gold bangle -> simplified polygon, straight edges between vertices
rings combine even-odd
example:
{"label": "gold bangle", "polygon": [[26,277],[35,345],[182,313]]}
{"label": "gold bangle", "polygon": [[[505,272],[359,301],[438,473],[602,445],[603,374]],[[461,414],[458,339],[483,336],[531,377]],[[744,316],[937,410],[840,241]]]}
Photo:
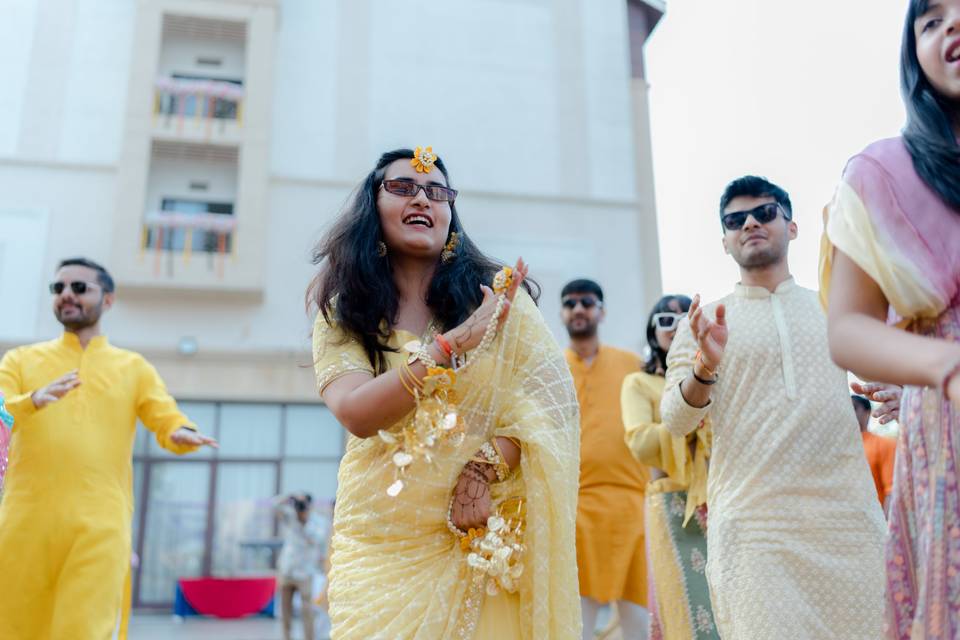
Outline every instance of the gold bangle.
{"label": "gold bangle", "polygon": [[412,384],[417,387],[421,389],[424,387],[423,382],[412,370],[411,363],[404,361],[401,366],[401,367],[406,373],[409,377]]}
{"label": "gold bangle", "polygon": [[504,480],[512,470],[506,459],[495,435],[491,440],[492,445],[496,452],[499,459],[499,463],[496,466],[497,475],[499,480]]}
{"label": "gold bangle", "polygon": [[505,480],[510,471],[509,465],[506,464],[501,452],[496,444],[495,437],[490,440],[482,443],[479,452],[484,458],[487,464],[493,467],[498,481]]}
{"label": "gold bangle", "polygon": [[[422,385],[420,382],[409,368],[409,365],[403,364],[397,371],[401,383],[412,397],[416,398],[418,394],[418,390]],[[405,374],[410,376],[414,384],[411,384],[404,376]]]}
{"label": "gold bangle", "polygon": [[398,378],[402,385],[405,389],[412,397],[416,397],[416,393],[414,389],[410,387],[410,386],[404,378],[403,370],[402,368],[397,370]]}

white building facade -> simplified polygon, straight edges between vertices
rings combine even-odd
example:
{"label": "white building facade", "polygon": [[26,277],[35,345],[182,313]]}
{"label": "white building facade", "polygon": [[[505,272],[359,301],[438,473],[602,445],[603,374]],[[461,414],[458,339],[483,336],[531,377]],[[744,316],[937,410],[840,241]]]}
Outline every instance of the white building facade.
{"label": "white building facade", "polygon": [[310,250],[383,150],[431,144],[448,166],[465,227],[483,250],[509,263],[522,254],[544,291],[540,308],[562,343],[558,290],[570,278],[594,277],[606,291],[605,342],[641,350],[646,313],[661,291],[642,47],[664,9],[654,0],[460,0],[442,3],[378,0],[16,0],[5,4],[0,34],[0,212],[0,349],[58,335],[46,289],[58,259],[82,254],[107,265],[118,282],[118,302],[104,322],[112,343],[145,353],[198,424],[221,439],[222,448],[191,461],[175,460],[141,437],[135,456],[136,513],[134,546],[143,559],[134,590],[136,605],[163,605],[172,599],[174,577],[262,570],[272,525],[265,503],[249,499],[304,488],[331,499],[344,435],[315,395],[309,349],[310,319],[304,311],[304,290],[313,273]]}

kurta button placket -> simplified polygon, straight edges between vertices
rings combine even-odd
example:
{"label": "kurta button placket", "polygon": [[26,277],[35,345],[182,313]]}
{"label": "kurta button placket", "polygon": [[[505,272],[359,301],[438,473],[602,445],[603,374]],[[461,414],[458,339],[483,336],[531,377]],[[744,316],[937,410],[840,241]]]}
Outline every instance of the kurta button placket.
{"label": "kurta button placket", "polygon": [[782,303],[778,294],[774,293],[770,298],[773,315],[778,334],[782,365],[782,372],[787,398],[792,400],[797,399],[796,377],[792,353],[792,344],[788,327],[786,321]]}

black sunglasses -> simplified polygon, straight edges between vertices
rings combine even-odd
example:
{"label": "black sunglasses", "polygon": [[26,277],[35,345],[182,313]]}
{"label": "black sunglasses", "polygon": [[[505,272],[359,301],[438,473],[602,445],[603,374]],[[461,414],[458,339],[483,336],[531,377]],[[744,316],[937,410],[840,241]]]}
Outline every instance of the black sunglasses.
{"label": "black sunglasses", "polygon": [[583,308],[588,310],[596,306],[601,306],[602,302],[598,299],[592,296],[585,296],[583,297],[575,298],[569,297],[562,300],[562,306],[567,309],[572,310],[576,308],[577,304],[580,304]]}
{"label": "black sunglasses", "polygon": [[789,221],[790,217],[779,203],[766,203],[749,210],[729,213],[722,216],[722,222],[724,227],[728,230],[734,231],[742,229],[748,216],[752,216],[759,224],[766,224],[772,221],[777,217],[778,213],[782,211],[785,219]]}
{"label": "black sunglasses", "polygon": [[50,283],[49,288],[50,293],[54,295],[61,295],[67,286],[69,286],[72,292],[77,295],[83,295],[92,287],[96,285],[82,281],[78,281],[70,282],[69,285],[61,281]]}
{"label": "black sunglasses", "polygon": [[406,197],[415,197],[422,188],[428,199],[435,201],[453,203],[458,193],[457,190],[438,185],[423,185],[407,180],[384,180],[381,186],[388,192],[395,195]]}

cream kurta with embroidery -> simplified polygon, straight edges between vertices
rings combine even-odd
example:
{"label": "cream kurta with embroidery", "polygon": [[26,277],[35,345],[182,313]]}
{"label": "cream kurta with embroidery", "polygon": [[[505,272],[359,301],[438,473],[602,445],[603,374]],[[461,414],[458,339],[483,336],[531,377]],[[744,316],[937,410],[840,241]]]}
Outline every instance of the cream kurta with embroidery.
{"label": "cream kurta with embroidery", "polygon": [[[798,287],[790,278],[771,293],[763,288],[738,285],[734,293],[719,301],[726,305],[729,339],[710,405],[700,410],[687,405],[678,388],[693,366],[697,347],[686,319],[682,322],[669,353],[666,391],[661,406],[663,424],[678,436],[691,432],[707,414],[712,421],[713,445],[708,481],[709,524],[707,573],[718,626],[723,638],[758,640],[774,638],[873,640],[881,636],[883,616],[883,515],[877,503],[848,392],[846,374],[831,362],[827,344],[826,321],[815,292]],[[711,317],[718,303],[704,309]]]}

